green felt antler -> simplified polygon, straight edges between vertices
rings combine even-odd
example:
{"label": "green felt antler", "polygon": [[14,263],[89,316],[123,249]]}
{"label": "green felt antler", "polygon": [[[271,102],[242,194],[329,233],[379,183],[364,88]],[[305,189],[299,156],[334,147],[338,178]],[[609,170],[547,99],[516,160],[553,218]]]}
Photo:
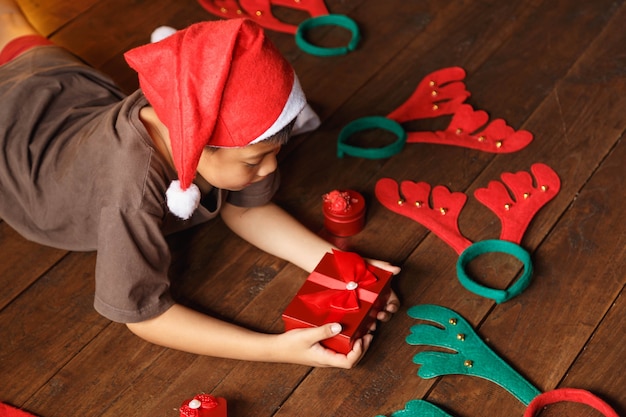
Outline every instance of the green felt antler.
{"label": "green felt antler", "polygon": [[[411,326],[411,334],[406,339],[407,343],[414,345],[427,345],[450,349],[454,352],[426,351],[417,353],[413,358],[413,362],[421,366],[418,371],[419,376],[426,379],[438,376],[455,374],[477,376],[488,380],[501,386],[512,394],[526,406],[541,393],[488,347],[476,333],[470,324],[456,312],[445,307],[434,305],[420,305],[411,307],[408,311],[409,316],[413,318],[433,322],[444,328],[437,327],[425,323]],[[403,413],[398,415],[404,417]]]}
{"label": "green felt antler", "polygon": [[[389,417],[451,417],[451,416],[436,406],[426,401],[422,400],[413,400],[406,403],[405,409],[394,412]],[[380,415],[376,417],[386,417],[381,415]]]}

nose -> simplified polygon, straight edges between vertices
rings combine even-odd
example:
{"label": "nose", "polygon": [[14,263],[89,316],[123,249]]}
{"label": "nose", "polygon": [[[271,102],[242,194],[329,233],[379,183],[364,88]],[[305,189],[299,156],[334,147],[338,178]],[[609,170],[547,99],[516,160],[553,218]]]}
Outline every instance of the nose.
{"label": "nose", "polygon": [[278,165],[276,155],[274,153],[266,155],[263,160],[259,169],[257,175],[261,177],[264,177],[272,173],[276,170]]}

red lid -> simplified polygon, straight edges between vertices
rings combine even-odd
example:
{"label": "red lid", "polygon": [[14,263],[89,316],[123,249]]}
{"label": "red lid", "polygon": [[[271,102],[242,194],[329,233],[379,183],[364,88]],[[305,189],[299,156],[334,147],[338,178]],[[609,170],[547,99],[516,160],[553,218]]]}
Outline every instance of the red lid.
{"label": "red lid", "polygon": [[327,217],[342,222],[357,218],[364,214],[365,206],[365,201],[362,195],[356,191],[350,190],[341,191],[335,190],[324,195],[323,213]]}

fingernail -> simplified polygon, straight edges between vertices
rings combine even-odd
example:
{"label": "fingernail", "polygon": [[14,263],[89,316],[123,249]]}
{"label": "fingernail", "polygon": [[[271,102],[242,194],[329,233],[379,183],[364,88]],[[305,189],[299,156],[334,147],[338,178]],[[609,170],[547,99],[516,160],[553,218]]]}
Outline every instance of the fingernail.
{"label": "fingernail", "polygon": [[333,334],[337,334],[341,332],[342,328],[341,324],[335,323],[331,325],[331,330]]}

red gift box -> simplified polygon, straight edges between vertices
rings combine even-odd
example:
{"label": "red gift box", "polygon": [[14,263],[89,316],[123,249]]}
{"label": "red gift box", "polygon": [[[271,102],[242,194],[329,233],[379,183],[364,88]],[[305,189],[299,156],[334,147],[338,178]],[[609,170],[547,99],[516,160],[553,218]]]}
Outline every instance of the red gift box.
{"label": "red gift box", "polygon": [[209,394],[199,394],[192,398],[184,401],[180,408],[180,417],[227,417],[227,403],[225,399],[221,397],[215,397]]}
{"label": "red gift box", "polygon": [[342,325],[342,333],[320,342],[326,347],[343,354],[350,352],[355,341],[365,335],[376,320],[377,313],[384,308],[391,290],[390,286],[392,273],[368,264],[356,253],[335,251],[327,253],[307,279],[282,315],[286,330],[300,328],[317,327],[326,323],[337,322]]}

